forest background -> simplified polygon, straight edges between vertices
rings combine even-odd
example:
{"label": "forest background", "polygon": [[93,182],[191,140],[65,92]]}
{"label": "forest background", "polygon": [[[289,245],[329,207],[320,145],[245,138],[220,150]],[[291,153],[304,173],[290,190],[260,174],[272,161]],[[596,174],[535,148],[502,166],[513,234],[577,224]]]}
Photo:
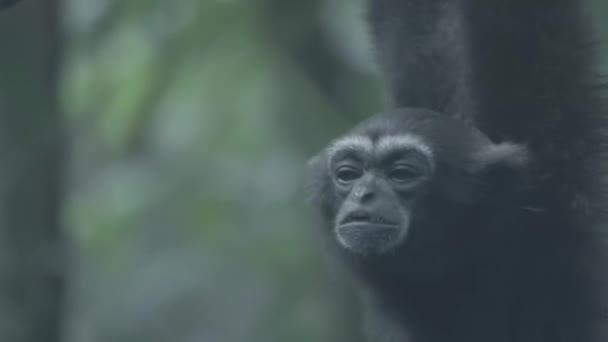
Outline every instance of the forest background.
{"label": "forest background", "polygon": [[[299,342],[360,341],[360,320],[350,286],[331,263],[318,239],[305,198],[303,175],[305,161],[331,139],[361,119],[381,109],[382,94],[363,17],[362,0],[25,0],[0,14],[0,253],[0,341],[22,342]],[[608,1],[588,0],[589,14],[598,30],[601,69],[608,76]]]}

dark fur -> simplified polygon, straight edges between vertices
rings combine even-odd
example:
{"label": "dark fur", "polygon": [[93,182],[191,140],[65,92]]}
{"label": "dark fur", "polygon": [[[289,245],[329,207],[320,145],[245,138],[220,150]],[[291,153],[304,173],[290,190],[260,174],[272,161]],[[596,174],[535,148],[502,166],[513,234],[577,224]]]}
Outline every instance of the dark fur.
{"label": "dark fur", "polygon": [[[408,272],[432,267],[427,259],[416,260],[415,268],[399,253],[369,261],[344,256],[369,289],[373,320],[377,321],[371,341],[458,342],[608,342],[608,211],[608,144],[606,115],[585,17],[582,13],[582,0],[370,0],[370,23],[388,93],[388,107],[423,107],[452,116],[478,128],[494,141],[508,140],[528,145],[535,162],[531,185],[519,184],[526,195],[507,196],[477,204],[474,228],[455,225],[462,253],[476,253],[478,263],[435,277],[417,277]],[[324,215],[328,220],[335,209],[328,198],[317,198]],[[451,218],[453,206],[434,214]],[[317,188],[317,196],[328,196],[321,181]],[[317,181],[324,176],[312,175]]]}

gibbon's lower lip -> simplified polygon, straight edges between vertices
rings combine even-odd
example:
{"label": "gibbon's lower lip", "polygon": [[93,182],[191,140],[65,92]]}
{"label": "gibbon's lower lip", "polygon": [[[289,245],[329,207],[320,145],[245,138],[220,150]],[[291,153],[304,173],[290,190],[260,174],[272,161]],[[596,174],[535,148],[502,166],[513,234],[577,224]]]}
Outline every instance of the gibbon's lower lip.
{"label": "gibbon's lower lip", "polygon": [[382,225],[391,226],[396,226],[396,223],[383,217],[384,216],[370,214],[364,211],[357,211],[352,213],[351,213],[342,219],[339,223],[340,226],[343,226],[353,224],[366,224],[382,226]]}
{"label": "gibbon's lower lip", "polygon": [[399,226],[397,224],[381,223],[372,222],[364,221],[350,221],[352,222],[345,223],[338,226],[338,230],[347,229],[367,229],[372,230],[393,229],[399,229]]}

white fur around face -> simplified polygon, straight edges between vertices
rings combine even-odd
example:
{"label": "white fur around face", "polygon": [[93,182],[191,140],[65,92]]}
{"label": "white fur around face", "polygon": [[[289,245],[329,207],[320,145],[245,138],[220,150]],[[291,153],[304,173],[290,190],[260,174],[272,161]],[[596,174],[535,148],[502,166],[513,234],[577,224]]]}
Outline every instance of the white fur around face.
{"label": "white fur around face", "polygon": [[412,149],[417,151],[423,154],[432,159],[433,155],[433,152],[429,145],[423,141],[420,137],[410,134],[404,134],[400,135],[392,135],[383,137],[377,142],[376,148],[378,152],[386,152],[397,149]]}
{"label": "white fur around face", "polygon": [[[381,137],[377,142],[373,142],[369,137],[353,135],[342,138],[338,140],[329,147],[327,151],[330,163],[332,159],[336,154],[346,150],[358,151],[370,156],[377,155],[384,155],[391,152],[404,150],[415,151],[427,157],[433,168],[433,152],[430,146],[421,138],[412,134],[402,134],[398,135],[389,135]],[[381,244],[369,245],[357,240],[342,234],[339,226],[340,216],[339,214],[334,225],[334,233],[337,240],[340,245],[347,250],[364,255],[371,254],[384,254],[393,250],[405,240],[410,222],[410,213],[406,210],[402,208],[400,213],[401,217],[401,223],[403,226],[391,240]]]}
{"label": "white fur around face", "polygon": [[328,148],[328,155],[331,156],[342,150],[353,150],[362,151],[367,153],[371,153],[373,149],[373,144],[371,138],[364,136],[354,135],[352,136],[347,136],[336,141]]}
{"label": "white fur around face", "polygon": [[330,157],[334,155],[339,151],[346,150],[352,150],[361,151],[365,153],[386,153],[398,149],[410,149],[415,150],[423,154],[432,159],[433,155],[433,152],[431,148],[424,140],[417,136],[412,134],[402,134],[400,135],[390,135],[382,137],[374,144],[369,137],[357,135],[347,136],[334,142],[328,149],[328,154]]}

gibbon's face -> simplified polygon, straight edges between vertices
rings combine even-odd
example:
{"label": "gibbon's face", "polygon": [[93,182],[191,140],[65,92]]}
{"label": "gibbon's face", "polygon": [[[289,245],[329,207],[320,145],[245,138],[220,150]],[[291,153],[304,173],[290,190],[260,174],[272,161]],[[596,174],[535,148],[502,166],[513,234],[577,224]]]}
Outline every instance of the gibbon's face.
{"label": "gibbon's face", "polygon": [[337,241],[345,248],[354,252],[364,254],[379,254],[384,253],[400,245],[407,236],[416,201],[428,187],[428,183],[432,178],[435,166],[432,149],[415,135],[402,135],[386,135],[375,141],[365,136],[348,136],[339,140],[330,147],[328,165],[329,175],[336,198],[341,203],[334,219],[334,231]]}
{"label": "gibbon's face", "polygon": [[527,162],[527,152],[522,146],[508,143],[494,144],[479,132],[453,119],[423,110],[403,110],[398,112],[380,114],[361,124],[350,133],[336,140],[309,163],[314,199],[333,235],[335,240],[340,247],[359,256],[367,256],[391,254],[412,240],[412,249],[427,249],[449,238],[448,226],[463,218],[463,214],[479,200],[480,176],[495,165],[519,166]]}

